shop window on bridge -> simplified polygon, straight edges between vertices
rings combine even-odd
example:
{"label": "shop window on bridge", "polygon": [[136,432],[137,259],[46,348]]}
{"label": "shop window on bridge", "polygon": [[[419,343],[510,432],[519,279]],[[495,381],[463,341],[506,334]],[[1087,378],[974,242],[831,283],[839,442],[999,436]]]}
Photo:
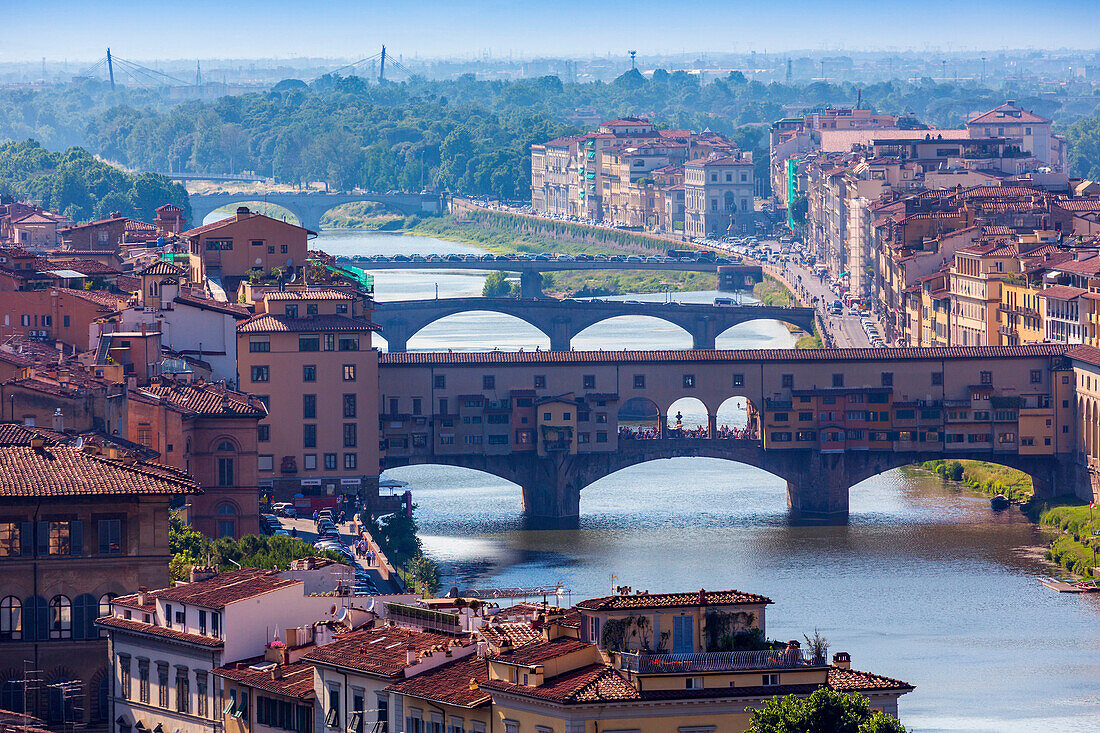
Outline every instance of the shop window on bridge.
{"label": "shop window on bridge", "polygon": [[546,388],[546,375],[534,375],[533,384],[535,389],[542,389]]}
{"label": "shop window on bridge", "polygon": [[646,380],[645,375],[633,375],[633,389],[646,389]]}
{"label": "shop window on bridge", "polygon": [[427,447],[427,436],[423,434],[417,434],[412,436],[412,445],[415,447]]}
{"label": "shop window on bridge", "polygon": [[773,420],[776,422],[789,422],[789,414],[785,412],[777,412],[773,414]]}
{"label": "shop window on bridge", "polygon": [[945,439],[945,443],[952,444],[961,443],[965,442],[965,436],[960,433],[947,433]]}
{"label": "shop window on bridge", "polygon": [[832,376],[832,387],[839,388],[844,386],[844,375],[840,373],[834,373]]}
{"label": "shop window on bridge", "polygon": [[938,409],[922,409],[921,414],[921,419],[939,419],[942,412]]}
{"label": "shop window on bridge", "polygon": [[1034,437],[1020,437],[1020,446],[1034,446]]}
{"label": "shop window on bridge", "polygon": [[912,442],[914,438],[914,433],[911,431],[899,431],[897,434],[897,439],[902,442]]}
{"label": "shop window on bridge", "polygon": [[507,445],[508,441],[508,437],[505,433],[505,435],[488,435],[488,445]]}
{"label": "shop window on bridge", "polygon": [[773,432],[772,435],[772,442],[791,442],[792,438],[792,432]]}
{"label": "shop window on bridge", "polygon": [[1041,370],[1036,369],[1034,370],[1030,370],[1030,383],[1035,384],[1039,384],[1042,380],[1042,374]]}
{"label": "shop window on bridge", "polygon": [[732,382],[734,387],[744,386],[744,374],[733,374]]}
{"label": "shop window on bridge", "polygon": [[596,443],[608,443],[608,432],[596,432]]}
{"label": "shop window on bridge", "polygon": [[583,375],[582,380],[583,388],[587,389],[591,389],[595,388],[596,379],[594,375]]}
{"label": "shop window on bridge", "polygon": [[807,422],[813,420],[813,412],[804,411],[799,413],[798,420],[801,422]]}
{"label": "shop window on bridge", "polygon": [[993,383],[993,376],[992,371],[980,371],[980,383],[984,385],[989,385]]}
{"label": "shop window on bridge", "polygon": [[898,409],[895,413],[895,417],[899,420],[910,420],[915,419],[915,409]]}
{"label": "shop window on bridge", "polygon": [[998,439],[997,442],[1001,444],[1012,444],[1016,443],[1016,434],[1012,432],[1006,432],[998,435]]}
{"label": "shop window on bridge", "polygon": [[889,393],[873,393],[866,396],[868,397],[867,402],[871,404],[886,404],[889,399]]}
{"label": "shop window on bridge", "polygon": [[696,378],[694,374],[684,374],[682,378],[682,384],[683,388],[688,389],[695,388],[696,384]]}
{"label": "shop window on bridge", "polygon": [[805,442],[817,441],[817,432],[812,430],[807,431],[796,431],[796,441]]}
{"label": "shop window on bridge", "polygon": [[973,414],[975,421],[988,421],[990,418],[990,412],[983,410],[976,410]]}
{"label": "shop window on bridge", "polygon": [[794,374],[783,374],[781,377],[781,384],[782,388],[793,388]]}

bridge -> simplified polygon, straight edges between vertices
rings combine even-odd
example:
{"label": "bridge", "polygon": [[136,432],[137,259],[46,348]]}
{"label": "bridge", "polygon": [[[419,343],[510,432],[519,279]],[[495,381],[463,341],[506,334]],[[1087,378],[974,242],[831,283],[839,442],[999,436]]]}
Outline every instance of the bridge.
{"label": "bridge", "polygon": [[693,258],[678,258],[658,256],[596,255],[565,256],[535,255],[451,255],[406,255],[348,258],[347,261],[367,270],[496,270],[519,273],[522,298],[536,298],[542,295],[542,273],[558,271],[614,270],[675,271],[717,273],[728,290],[745,288],[763,280],[763,269],[758,265],[737,265],[720,258],[715,263]]}
{"label": "bridge", "polygon": [[318,232],[323,214],[336,207],[352,202],[376,202],[406,215],[419,214],[437,214],[441,209],[441,198],[439,194],[358,192],[340,193],[325,193],[313,191],[298,192],[254,193],[189,193],[193,221],[196,226],[201,225],[206,216],[219,208],[258,201],[277,205],[290,211],[298,220],[301,226]]}
{"label": "bridge", "polygon": [[[580,492],[599,478],[635,464],[678,457],[712,457],[753,465],[785,480],[792,519],[845,521],[850,487],[893,468],[933,459],[978,459],[1009,466],[1031,475],[1038,497],[1072,493],[1087,501],[1094,496],[1085,449],[1090,431],[1079,437],[1074,367],[1061,344],[952,348],[683,351],[412,353],[379,354],[383,468],[423,464],[457,465],[494,474],[521,486],[526,514],[540,524],[572,524],[579,516]],[[669,428],[669,419],[689,397],[707,419],[695,430]],[[717,416],[733,398],[746,401],[745,424],[727,430]],[[652,426],[638,431],[638,421]]]}
{"label": "bridge", "polygon": [[549,338],[551,350],[568,350],[573,337],[590,326],[613,317],[635,315],[654,317],[679,326],[691,335],[694,349],[714,349],[716,338],[731,327],[748,321],[766,319],[783,321],[809,332],[814,331],[814,309],[801,307],[745,306],[627,301],[530,298],[502,298],[470,297],[376,302],[372,318],[381,325],[380,335],[387,340],[389,352],[405,352],[409,339],[427,325],[447,316],[463,312],[486,311],[511,315],[533,326]]}

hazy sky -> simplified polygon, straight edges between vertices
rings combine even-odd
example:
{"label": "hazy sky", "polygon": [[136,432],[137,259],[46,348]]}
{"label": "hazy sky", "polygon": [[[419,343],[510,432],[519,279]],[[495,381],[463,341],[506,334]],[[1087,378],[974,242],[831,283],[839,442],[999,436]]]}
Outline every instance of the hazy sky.
{"label": "hazy sky", "polygon": [[1100,48],[1100,0],[759,0],[747,3],[741,0],[421,0],[143,0],[0,0],[0,61],[97,59],[109,44],[117,55],[134,60],[212,58],[366,57],[384,43],[392,53],[408,56],[477,55],[491,51],[494,56],[603,55],[637,48],[640,61],[648,54],[687,51],[780,51],[792,49],[881,49],[952,50],[1014,48]]}

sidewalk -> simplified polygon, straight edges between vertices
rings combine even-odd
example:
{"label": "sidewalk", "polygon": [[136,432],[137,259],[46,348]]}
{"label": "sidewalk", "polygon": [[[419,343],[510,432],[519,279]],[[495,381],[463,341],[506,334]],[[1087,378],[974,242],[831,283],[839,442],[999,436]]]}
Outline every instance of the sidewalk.
{"label": "sidewalk", "polygon": [[[367,558],[356,558],[356,564],[370,574],[378,589],[384,593],[401,591],[401,582],[394,568],[371,535],[369,530],[363,529],[371,549],[375,554],[374,564],[369,566]],[[293,528],[297,530],[297,538],[312,544],[317,541],[318,535],[312,518],[302,517],[295,519],[280,517],[280,521],[287,532]],[[359,523],[350,521],[337,525],[341,541],[354,553],[354,544],[359,538],[351,529]]]}

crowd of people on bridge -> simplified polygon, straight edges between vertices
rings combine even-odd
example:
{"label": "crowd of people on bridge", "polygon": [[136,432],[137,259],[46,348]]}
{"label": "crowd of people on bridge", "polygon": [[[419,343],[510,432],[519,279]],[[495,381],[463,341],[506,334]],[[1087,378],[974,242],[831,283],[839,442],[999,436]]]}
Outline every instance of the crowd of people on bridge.
{"label": "crowd of people on bridge", "polygon": [[[747,427],[740,428],[723,425],[718,427],[715,435],[711,436],[707,426],[685,427],[681,424],[677,426],[668,426],[664,437],[680,439],[706,439],[735,440],[758,440],[759,437],[754,429]],[[631,426],[619,426],[619,440],[654,440],[662,437],[657,427]]]}

